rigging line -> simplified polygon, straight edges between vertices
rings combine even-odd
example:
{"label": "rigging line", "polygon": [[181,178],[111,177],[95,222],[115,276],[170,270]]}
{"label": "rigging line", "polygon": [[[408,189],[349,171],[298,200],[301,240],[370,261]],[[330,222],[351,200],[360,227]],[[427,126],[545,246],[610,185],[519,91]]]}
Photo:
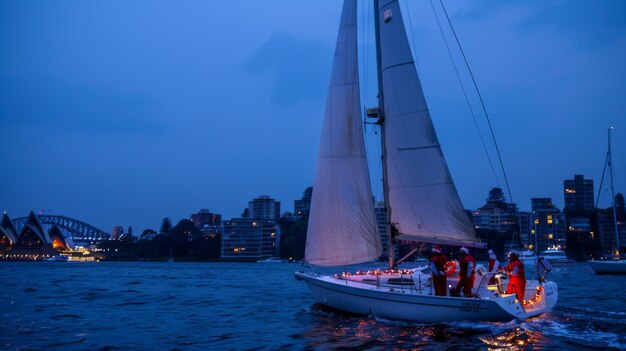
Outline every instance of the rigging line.
{"label": "rigging line", "polygon": [[490,156],[475,115],[465,88],[456,64],[453,58],[448,42],[446,38],[443,30],[438,16],[433,4],[432,0],[430,2],[430,3],[446,46],[449,55],[455,71],[457,78],[461,87],[467,104],[482,145],[484,150],[497,185],[500,187],[500,184],[493,163]]}
{"label": "rigging line", "polygon": [[599,204],[600,196],[602,192],[602,187],[605,176],[606,171],[609,159],[609,153],[607,152],[604,165],[600,184],[598,189],[598,193],[595,206],[595,209],[597,209]]}
{"label": "rigging line", "polygon": [[461,45],[455,30],[453,26],[443,3],[443,0],[439,0],[442,7],[446,16],[448,22],[456,41],[462,55],[471,77],[478,96],[489,127],[490,132],[497,152],[498,157],[501,167],[509,196],[511,203],[514,203],[508,180],[505,169],[497,142],[495,136],[490,119],[487,112],[484,101],[481,94],[472,71],[469,65],[467,58]]}
{"label": "rigging line", "polygon": [[[362,72],[364,81],[363,92],[363,97],[367,97],[368,93],[368,81],[369,83],[368,68],[369,63],[368,60],[368,46],[364,44],[361,46],[362,56]],[[362,38],[361,43],[366,43],[366,39],[368,35],[367,29],[369,25],[369,18],[366,14],[366,6],[364,2],[365,1],[361,1],[362,21],[361,20],[362,26],[361,34]],[[357,48],[359,42],[357,39]],[[363,118],[366,120],[366,117]],[[364,106],[365,109],[365,103]]]}
{"label": "rigging line", "polygon": [[409,28],[411,35],[411,39],[413,46],[413,55],[415,62],[418,76],[421,76],[420,72],[419,63],[417,56],[417,48],[415,42],[415,38],[413,30],[411,18],[410,11],[408,3],[408,0],[405,0],[405,3],[407,11],[407,16],[409,23]]}

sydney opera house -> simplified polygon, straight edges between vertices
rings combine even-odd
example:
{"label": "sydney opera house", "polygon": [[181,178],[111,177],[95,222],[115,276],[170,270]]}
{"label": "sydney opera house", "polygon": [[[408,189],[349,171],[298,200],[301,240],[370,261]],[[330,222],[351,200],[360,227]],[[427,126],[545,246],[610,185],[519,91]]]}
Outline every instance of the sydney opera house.
{"label": "sydney opera house", "polygon": [[0,260],[40,260],[52,257],[69,248],[62,232],[57,226],[51,226],[48,232],[44,230],[36,214],[31,211],[22,229],[18,232],[13,222],[5,211],[0,221]]}

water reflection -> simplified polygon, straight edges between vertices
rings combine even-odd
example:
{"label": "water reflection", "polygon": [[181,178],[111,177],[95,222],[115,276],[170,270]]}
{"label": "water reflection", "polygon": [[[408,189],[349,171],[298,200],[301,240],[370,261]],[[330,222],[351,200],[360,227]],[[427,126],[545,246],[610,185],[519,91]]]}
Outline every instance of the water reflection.
{"label": "water reflection", "polygon": [[526,349],[526,346],[534,343],[539,338],[540,334],[537,332],[524,329],[520,327],[518,327],[492,336],[480,337],[480,340],[489,346],[487,350],[512,350],[514,351]]}
{"label": "water reflection", "polygon": [[456,348],[498,350],[523,350],[527,349],[537,342],[542,336],[539,331],[530,329],[524,322],[515,321],[504,323],[486,323],[462,322],[435,325],[393,321],[377,318],[351,315],[330,309],[320,305],[315,305],[307,309],[307,313],[311,319],[311,327],[297,338],[306,340],[307,348],[317,349],[321,348],[340,349],[348,348],[371,349],[426,350],[442,350]]}

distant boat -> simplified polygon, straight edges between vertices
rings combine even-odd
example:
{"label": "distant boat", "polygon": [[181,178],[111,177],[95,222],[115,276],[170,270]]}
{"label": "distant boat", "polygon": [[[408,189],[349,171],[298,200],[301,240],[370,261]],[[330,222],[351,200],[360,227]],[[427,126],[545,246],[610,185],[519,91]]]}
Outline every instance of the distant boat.
{"label": "distant boat", "polygon": [[[379,107],[367,109],[366,114],[377,119],[381,131],[383,187],[388,238],[389,269],[368,269],[331,275],[300,271],[295,273],[296,279],[306,282],[318,304],[346,312],[389,319],[434,323],[464,320],[499,321],[530,318],[551,310],[558,300],[557,283],[530,281],[526,285],[525,300],[519,300],[515,294],[507,294],[504,286],[488,285],[490,275],[483,269],[476,268],[476,284],[471,297],[435,296],[428,269],[396,269],[394,255],[394,239],[413,242],[482,248],[487,245],[477,242],[475,231],[463,206],[442,153],[414,63],[398,0],[374,0]],[[305,259],[311,266],[336,267],[368,263],[380,257],[382,249],[374,208],[363,133],[358,67],[357,0],[345,0],[343,6],[322,129],[307,233]],[[448,277],[447,284],[456,285],[458,277]]]}
{"label": "distant boat", "polygon": [[526,265],[535,265],[538,257],[537,257],[533,251],[527,250],[522,250],[524,251],[520,251],[520,254],[519,259]]}
{"label": "distant boat", "polygon": [[58,254],[60,255],[57,255],[47,258],[46,261],[59,262],[68,262],[69,260],[69,258],[65,256]]}
{"label": "distant boat", "polygon": [[572,264],[576,263],[574,260],[567,257],[564,251],[557,249],[549,249],[542,252],[540,256],[545,258],[551,265],[561,265]]}
{"label": "distant boat", "polygon": [[608,259],[606,260],[598,260],[588,261],[589,264],[596,274],[601,275],[626,275],[626,260],[622,259]]}
{"label": "distant boat", "polygon": [[275,257],[269,257],[271,258],[261,259],[263,260],[258,260],[257,263],[281,263],[283,262],[281,258]]}
{"label": "distant boat", "polygon": [[611,191],[613,202],[613,216],[615,235],[615,243],[616,243],[613,257],[609,257],[599,260],[590,261],[589,264],[596,274],[601,275],[626,275],[626,260],[619,255],[620,240],[619,235],[619,230],[617,220],[613,179],[613,174],[611,150],[611,132],[613,128],[612,126],[608,131],[608,148],[606,160],[605,169],[608,167],[610,171],[609,173],[611,181]]}

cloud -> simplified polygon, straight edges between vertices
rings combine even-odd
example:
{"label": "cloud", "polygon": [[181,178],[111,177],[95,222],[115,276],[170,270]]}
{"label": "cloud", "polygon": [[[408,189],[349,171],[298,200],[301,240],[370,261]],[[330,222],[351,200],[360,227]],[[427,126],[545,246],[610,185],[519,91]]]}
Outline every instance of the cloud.
{"label": "cloud", "polygon": [[126,94],[92,86],[66,85],[53,81],[42,79],[10,78],[2,78],[0,97],[0,123],[6,126],[43,126],[68,130],[80,131],[97,135],[148,135],[159,134],[164,131],[164,126],[155,117],[155,109],[158,102],[149,97],[136,94]]}
{"label": "cloud", "polygon": [[330,72],[332,53],[332,49],[320,42],[296,38],[284,33],[274,33],[267,42],[260,47],[249,57],[244,66],[245,70],[251,74],[270,73],[275,80],[271,93],[272,100],[276,103],[284,105],[291,105],[303,99],[323,99]]}
{"label": "cloud", "polygon": [[577,45],[581,44],[590,47],[603,44],[612,44],[626,35],[626,2],[618,0],[595,1],[577,0],[563,1],[525,0],[497,1],[483,0],[472,2],[468,5],[457,9],[456,17],[462,20],[474,21],[497,16],[502,11],[512,11],[517,14],[516,23],[518,29],[523,31],[530,30],[541,30],[545,29],[558,31],[574,38]]}

